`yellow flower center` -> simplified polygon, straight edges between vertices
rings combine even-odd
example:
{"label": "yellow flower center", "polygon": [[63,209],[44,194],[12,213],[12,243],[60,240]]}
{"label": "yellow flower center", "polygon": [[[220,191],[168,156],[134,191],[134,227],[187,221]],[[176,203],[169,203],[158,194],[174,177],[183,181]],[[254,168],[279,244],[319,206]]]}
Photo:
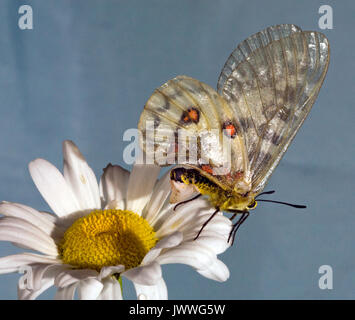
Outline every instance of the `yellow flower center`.
{"label": "yellow flower center", "polygon": [[140,265],[141,262],[148,251],[155,245],[158,240],[153,229],[146,220],[135,213],[127,210],[94,210],[90,214],[75,221],[67,230],[59,246],[60,255],[63,263],[72,265],[78,268],[83,268],[94,269],[98,271],[105,266],[124,265],[126,270]]}

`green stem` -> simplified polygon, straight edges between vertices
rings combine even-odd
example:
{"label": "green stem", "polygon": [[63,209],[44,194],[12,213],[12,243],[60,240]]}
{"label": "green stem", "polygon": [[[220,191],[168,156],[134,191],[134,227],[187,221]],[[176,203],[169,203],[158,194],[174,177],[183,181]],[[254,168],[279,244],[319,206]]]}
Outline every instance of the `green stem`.
{"label": "green stem", "polygon": [[123,293],[122,282],[122,278],[119,273],[117,273],[113,274],[113,275],[119,283],[120,284],[121,294],[123,298]]}
{"label": "green stem", "polygon": [[122,277],[120,276],[119,275],[118,281],[120,285],[122,296],[123,294],[122,281]]}

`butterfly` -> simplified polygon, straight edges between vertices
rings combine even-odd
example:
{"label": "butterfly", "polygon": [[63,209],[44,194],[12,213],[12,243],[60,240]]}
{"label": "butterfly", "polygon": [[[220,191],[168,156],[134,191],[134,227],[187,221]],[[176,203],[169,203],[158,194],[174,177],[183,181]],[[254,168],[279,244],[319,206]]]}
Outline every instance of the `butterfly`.
{"label": "butterfly", "polygon": [[[248,216],[250,210],[256,208],[258,195],[271,192],[262,192],[268,180],[308,114],[317,96],[326,74],[329,63],[329,46],[327,38],[321,33],[314,31],[303,31],[298,26],[291,24],[284,24],[269,27],[251,36],[239,44],[226,61],[217,82],[217,91],[205,83],[187,76],[178,76],[157,88],[145,104],[138,126],[141,133],[141,145],[146,155],[152,156],[154,162],[160,165],[177,164],[171,171],[171,203],[184,203],[204,194],[216,210],[202,227],[196,238],[209,221],[220,211],[232,213],[234,218],[237,214],[242,214],[233,227],[229,238],[234,240],[235,233]],[[182,155],[194,155],[193,160],[179,161]],[[180,148],[179,138],[183,140],[186,135],[189,143]],[[229,153],[222,151],[226,144]]]}

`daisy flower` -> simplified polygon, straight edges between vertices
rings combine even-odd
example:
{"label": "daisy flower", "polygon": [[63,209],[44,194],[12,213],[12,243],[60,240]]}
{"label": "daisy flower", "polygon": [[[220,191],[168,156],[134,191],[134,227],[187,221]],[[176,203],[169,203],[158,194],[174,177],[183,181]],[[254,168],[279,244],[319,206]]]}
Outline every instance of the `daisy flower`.
{"label": "daisy flower", "polygon": [[178,263],[190,265],[199,273],[208,278],[219,281],[225,281],[229,276],[228,268],[216,257],[230,246],[227,241],[232,222],[221,214],[215,217],[206,227],[197,240],[193,240],[202,225],[210,216],[213,210],[204,199],[197,199],[187,204],[180,205],[175,212],[168,199],[170,193],[169,174],[158,180],[159,167],[151,165],[134,165],[131,173],[118,166],[109,164],[104,170],[99,183],[91,169],[74,143],[70,141],[64,141],[63,145],[64,167],[63,174],[54,166],[46,160],[36,159],[29,164],[29,170],[36,187],[55,214],[38,211],[22,204],[6,202],[0,203],[0,240],[9,241],[19,247],[42,253],[27,252],[0,258],[0,273],[26,272],[19,280],[18,293],[20,299],[34,299],[51,286],[57,286],[55,299],[73,299],[76,291],[80,299],[122,299],[121,276],[132,281],[139,299],[167,299],[167,289],[162,276],[161,264]]}

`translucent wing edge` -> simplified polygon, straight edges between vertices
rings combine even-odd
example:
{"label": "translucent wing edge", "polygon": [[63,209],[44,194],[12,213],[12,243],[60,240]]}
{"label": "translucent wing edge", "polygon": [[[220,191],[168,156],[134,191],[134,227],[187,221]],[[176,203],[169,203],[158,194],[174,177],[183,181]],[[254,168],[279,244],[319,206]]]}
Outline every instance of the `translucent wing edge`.
{"label": "translucent wing edge", "polygon": [[282,24],[269,27],[252,35],[239,44],[232,52],[225,63],[223,68],[218,79],[217,86],[217,92],[223,96],[223,93],[222,93],[225,81],[229,78],[233,71],[241,62],[245,61],[250,54],[257,49],[261,47],[265,47],[273,41],[282,38],[286,37],[295,32],[302,32],[301,28],[293,24]]}
{"label": "translucent wing edge", "polygon": [[302,105],[306,106],[306,112],[304,112],[303,116],[300,120],[295,126],[290,128],[290,134],[283,144],[280,148],[280,151],[265,175],[260,179],[253,182],[253,189],[256,194],[261,192],[266,184],[271,175],[279,163],[291,143],[295,137],[299,129],[302,125],[304,121],[309,113],[317,97],[321,87],[324,81],[328,69],[330,58],[330,51],[329,42],[325,35],[319,32],[305,31],[305,33],[313,33],[317,36],[318,46],[321,44],[327,46],[325,51],[323,47],[318,49],[319,60],[324,59],[321,55],[323,51],[325,54],[325,59],[322,64],[323,68],[320,78],[317,83],[312,94],[306,102]]}

